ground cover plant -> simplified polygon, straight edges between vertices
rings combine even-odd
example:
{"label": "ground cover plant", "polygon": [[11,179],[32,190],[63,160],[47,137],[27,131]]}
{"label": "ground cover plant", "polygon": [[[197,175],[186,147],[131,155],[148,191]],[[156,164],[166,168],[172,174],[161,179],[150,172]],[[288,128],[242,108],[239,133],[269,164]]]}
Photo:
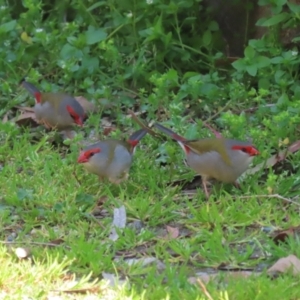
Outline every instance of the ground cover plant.
{"label": "ground cover plant", "polygon": [[[90,1],[78,0],[71,3],[25,0],[21,3],[6,2],[0,8],[0,72],[1,86],[0,109],[0,184],[1,190],[0,217],[1,222],[0,257],[1,298],[64,299],[298,299],[300,295],[298,284],[300,267],[299,234],[299,112],[300,108],[298,34],[291,38],[289,46],[281,42],[281,28],[298,30],[300,6],[297,1],[277,0],[259,0],[257,5],[270,8],[271,13],[256,23],[268,30],[262,38],[246,40],[243,54],[239,58],[224,55],[222,30],[207,8],[206,1]],[[184,154],[178,145],[165,137],[146,134],[136,151],[128,180],[119,185],[99,182],[96,176],[87,173],[77,160],[81,148],[100,139],[114,138],[125,139],[140,126],[129,111],[133,111],[142,123],[150,126],[157,121],[189,139],[213,136],[218,133],[225,137],[252,141],[260,152],[241,181],[241,188],[215,182],[210,186],[211,196],[206,200],[199,176],[184,164]],[[77,135],[72,139],[65,139],[58,133],[37,125],[33,111],[34,100],[19,84],[24,77],[46,92],[63,90],[78,97],[88,114],[84,128],[76,128]]]}

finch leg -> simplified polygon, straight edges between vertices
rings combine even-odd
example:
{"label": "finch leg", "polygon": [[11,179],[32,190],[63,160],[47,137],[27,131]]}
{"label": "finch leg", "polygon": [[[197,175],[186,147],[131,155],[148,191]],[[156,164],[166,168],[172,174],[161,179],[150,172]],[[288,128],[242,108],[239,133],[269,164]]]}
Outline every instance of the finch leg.
{"label": "finch leg", "polygon": [[202,183],[205,194],[207,199],[209,199],[209,193],[207,187],[207,178],[204,176],[202,176]]}
{"label": "finch leg", "polygon": [[109,178],[109,181],[115,184],[119,184],[124,181],[128,179],[129,175],[128,172],[125,172],[122,177],[118,178]]}
{"label": "finch leg", "polygon": [[52,128],[51,124],[50,124],[45,120],[41,120],[41,124],[47,129],[51,129]]}
{"label": "finch leg", "polygon": [[240,189],[240,185],[238,181],[236,181],[233,183],[236,188]]}

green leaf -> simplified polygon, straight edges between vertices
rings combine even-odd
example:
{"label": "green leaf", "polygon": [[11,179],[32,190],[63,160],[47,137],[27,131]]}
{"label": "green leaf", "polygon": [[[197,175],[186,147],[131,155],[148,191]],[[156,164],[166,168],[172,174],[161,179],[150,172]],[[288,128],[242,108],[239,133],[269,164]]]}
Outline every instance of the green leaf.
{"label": "green leaf", "polygon": [[291,15],[288,13],[284,12],[266,19],[260,26],[270,27],[283,22],[291,18]]}
{"label": "green leaf", "polygon": [[241,71],[245,71],[246,65],[244,61],[244,59],[240,59],[236,60],[236,61],[232,63],[232,65],[236,70]]}
{"label": "green leaf", "polygon": [[268,90],[270,87],[270,80],[266,78],[261,78],[260,80],[259,78],[258,85],[259,89],[263,89]]}
{"label": "green leaf", "polygon": [[183,77],[183,80],[185,80],[195,76],[199,76],[200,75],[196,72],[186,72]]}
{"label": "green leaf", "polygon": [[17,198],[22,201],[22,200],[27,199],[32,199],[33,197],[33,191],[31,190],[20,188],[19,188],[16,193],[17,194]]}
{"label": "green leaf", "polygon": [[254,39],[253,39],[248,41],[249,46],[250,46],[256,50],[257,51],[266,51],[268,46],[265,40],[261,39],[258,40]]}
{"label": "green leaf", "polygon": [[106,5],[107,5],[107,2],[105,1],[100,1],[94,4],[88,8],[87,9],[88,13],[89,12],[101,6]]}
{"label": "green leaf", "polygon": [[171,44],[172,40],[172,32],[170,32],[166,35],[165,35],[163,40],[164,44],[164,45],[166,48]]}
{"label": "green leaf", "polygon": [[295,84],[294,91],[294,96],[296,99],[300,99],[300,86],[296,85]]}
{"label": "green leaf", "polygon": [[83,55],[82,51],[74,47],[67,43],[62,48],[60,52],[60,57],[64,59],[77,58],[81,58]]}
{"label": "green leaf", "polygon": [[265,56],[259,56],[255,59],[256,61],[256,66],[259,68],[263,68],[269,66],[270,66],[271,62],[269,58]]}
{"label": "green leaf", "polygon": [[295,43],[300,41],[300,37],[296,37],[292,39],[292,42]]}
{"label": "green leaf", "polygon": [[246,70],[250,76],[256,76],[257,72],[257,66],[255,65],[250,65],[246,67]]}
{"label": "green leaf", "polygon": [[290,9],[293,13],[298,14],[300,13],[300,5],[298,4],[296,4],[289,2],[286,3]]}
{"label": "green leaf", "polygon": [[282,79],[282,78],[285,74],[285,72],[281,70],[277,70],[274,75],[275,81],[278,85]]}
{"label": "green leaf", "polygon": [[89,74],[92,74],[95,70],[99,68],[99,62],[98,58],[94,57],[84,56],[82,62],[82,67],[87,69]]}
{"label": "green leaf", "polygon": [[276,64],[282,63],[283,59],[283,57],[279,56],[271,58],[271,63]]}
{"label": "green leaf", "polygon": [[215,21],[211,21],[208,26],[209,30],[214,31],[218,31],[219,30],[219,26],[217,22]]}
{"label": "green leaf", "polygon": [[287,104],[289,101],[289,99],[286,93],[283,93],[279,98],[277,101],[277,104],[280,105]]}
{"label": "green leaf", "polygon": [[255,55],[255,51],[251,46],[247,46],[244,51],[244,53],[245,57],[249,59],[253,59]]}
{"label": "green leaf", "polygon": [[105,40],[106,36],[107,38],[107,33],[101,28],[96,29],[92,26],[89,26],[87,31],[85,33],[86,39],[86,43],[89,45],[91,45],[99,42]]}
{"label": "green leaf", "polygon": [[210,30],[206,30],[204,33],[202,40],[204,45],[205,46],[209,46],[211,43],[212,39],[212,35]]}
{"label": "green leaf", "polygon": [[0,25],[0,32],[6,32],[4,33],[12,31],[15,28],[16,24],[16,20],[11,20],[13,21],[10,21]]}
{"label": "green leaf", "polygon": [[200,89],[200,93],[204,95],[209,97],[213,97],[215,94],[219,92],[219,87],[217,85],[210,83],[205,83],[201,85]]}
{"label": "green leaf", "polygon": [[194,17],[188,17],[184,19],[183,22],[185,24],[193,24],[196,20],[198,18]]}

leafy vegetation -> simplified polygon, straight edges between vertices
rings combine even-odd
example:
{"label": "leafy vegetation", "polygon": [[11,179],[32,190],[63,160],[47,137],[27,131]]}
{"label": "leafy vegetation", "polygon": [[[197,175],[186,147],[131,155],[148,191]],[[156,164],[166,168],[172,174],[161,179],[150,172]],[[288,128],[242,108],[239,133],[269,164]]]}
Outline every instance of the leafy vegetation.
{"label": "leafy vegetation", "polygon": [[[76,0],[67,4],[63,1],[25,0],[21,3],[9,1],[0,7],[0,75],[1,81],[0,116],[11,120],[18,113],[17,106],[33,106],[33,101],[18,84],[25,76],[45,91],[64,90],[73,95],[83,95],[101,110],[89,118],[83,131],[73,142],[53,143],[54,133],[19,126],[12,121],[0,123],[1,198],[0,213],[2,241],[17,243],[0,248],[2,271],[0,277],[4,295],[24,295],[35,298],[42,298],[61,290],[75,289],[117,299],[206,299],[202,289],[188,280],[200,273],[215,273],[218,269],[262,271],[283,256],[293,254],[300,257],[298,236],[277,245],[269,236],[270,232],[299,226],[299,207],[295,204],[288,204],[276,197],[260,197],[277,194],[289,199],[299,194],[299,153],[295,153],[273,167],[267,167],[244,179],[240,189],[220,184],[213,185],[211,198],[207,202],[201,189],[191,196],[181,193],[183,188],[196,174],[184,166],[181,150],[175,143],[161,141],[147,135],[136,153],[129,180],[119,186],[99,183],[96,177],[88,174],[76,163],[81,138],[96,134],[105,139],[100,119],[106,117],[118,128],[109,135],[118,138],[125,137],[137,126],[126,116],[128,107],[143,112],[144,119],[164,122],[188,138],[205,137],[213,134],[204,126],[204,122],[219,130],[223,136],[244,140],[251,138],[261,153],[254,161],[255,165],[264,162],[273,154],[299,139],[300,104],[298,36],[294,37],[289,48],[283,46],[280,37],[281,28],[298,29],[300,6],[289,0],[258,0],[259,6],[268,6],[272,14],[259,20],[256,24],[269,29],[263,38],[248,40],[243,56],[228,64],[222,51],[225,42],[218,24],[208,12],[206,4],[202,0],[169,1],[156,0],[138,1],[98,1]],[[266,272],[259,276],[228,278],[224,270],[218,282],[211,280],[206,287],[214,299],[296,299],[300,297],[297,278],[290,273],[273,280]],[[108,240],[114,208],[125,204],[128,224],[116,241]],[[127,285],[120,284],[110,288],[93,280],[102,278],[103,272],[113,274],[127,280]],[[12,251],[19,244],[31,248],[33,261],[17,260]],[[141,257],[156,258],[153,264],[142,264]],[[18,281],[24,282],[21,288],[11,284]],[[128,258],[137,258],[137,263],[129,263]],[[61,294],[62,299],[69,299],[69,293]],[[77,293],[78,299],[87,295]]]}

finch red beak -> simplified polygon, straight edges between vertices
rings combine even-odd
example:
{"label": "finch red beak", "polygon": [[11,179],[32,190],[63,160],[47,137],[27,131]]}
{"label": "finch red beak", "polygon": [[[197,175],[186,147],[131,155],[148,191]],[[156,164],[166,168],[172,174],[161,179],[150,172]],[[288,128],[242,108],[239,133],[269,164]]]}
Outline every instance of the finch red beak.
{"label": "finch red beak", "polygon": [[84,152],[80,153],[80,154],[77,160],[78,163],[83,163],[88,162],[88,159],[86,157]]}
{"label": "finch red beak", "polygon": [[83,119],[81,118],[79,118],[76,120],[77,122],[76,121],[77,125],[80,125],[78,126],[83,127]]}

